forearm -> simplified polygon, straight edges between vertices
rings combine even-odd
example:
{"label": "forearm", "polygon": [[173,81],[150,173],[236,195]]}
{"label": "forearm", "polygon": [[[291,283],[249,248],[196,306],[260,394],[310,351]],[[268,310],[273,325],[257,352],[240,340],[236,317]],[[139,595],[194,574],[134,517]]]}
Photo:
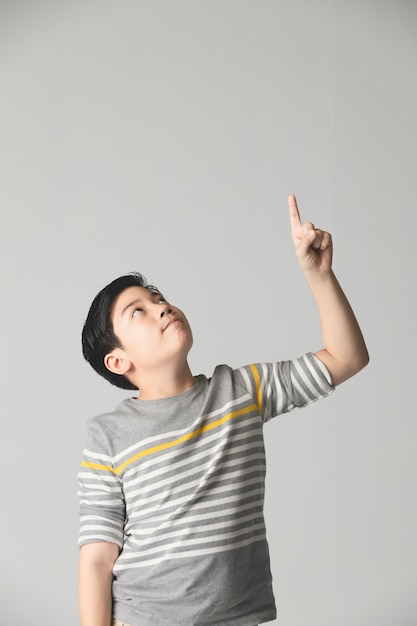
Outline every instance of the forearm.
{"label": "forearm", "polygon": [[324,348],[316,353],[329,370],[335,386],[348,379],[362,369],[369,361],[368,353],[361,330],[351,307],[344,293],[333,272],[331,271],[323,275],[316,272],[306,272],[305,276],[315,299],[319,314]]}
{"label": "forearm", "polygon": [[332,270],[332,261],[333,247],[331,233],[315,228],[311,221],[302,225],[295,196],[291,195],[289,199],[289,208],[292,236],[298,260],[311,289],[319,311],[324,348],[315,354],[325,365],[329,371],[334,386],[338,385],[358,372],[368,363],[369,357],[361,331],[351,307]]}
{"label": "forearm", "polygon": [[81,626],[110,626],[112,614],[112,561],[103,561],[92,559],[87,551],[81,549],[79,571],[79,600],[80,620]]}

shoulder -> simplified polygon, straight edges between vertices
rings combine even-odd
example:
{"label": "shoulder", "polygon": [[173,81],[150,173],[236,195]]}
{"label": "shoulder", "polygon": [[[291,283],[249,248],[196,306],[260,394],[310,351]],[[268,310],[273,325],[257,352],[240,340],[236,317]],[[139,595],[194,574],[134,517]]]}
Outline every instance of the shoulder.
{"label": "shoulder", "polygon": [[92,416],[87,419],[87,423],[88,427],[94,428],[99,427],[110,427],[123,416],[127,416],[131,410],[132,401],[130,398],[124,400],[117,405],[113,410],[103,413]]}
{"label": "shoulder", "polygon": [[213,388],[220,389],[225,393],[229,392],[234,396],[239,395],[243,392],[247,392],[247,385],[245,384],[244,373],[246,369],[252,366],[243,366],[238,368],[234,368],[226,364],[221,364],[216,366],[211,379],[209,379],[209,385]]}
{"label": "shoulder", "polygon": [[208,380],[210,386],[222,386],[235,385],[241,383],[241,368],[236,369],[226,364],[221,364],[216,366],[212,375]]}
{"label": "shoulder", "polygon": [[89,441],[94,441],[103,444],[108,444],[113,439],[116,432],[120,431],[122,425],[127,422],[132,415],[133,411],[133,404],[132,399],[126,399],[119,403],[114,410],[96,415],[88,418],[86,422]]}

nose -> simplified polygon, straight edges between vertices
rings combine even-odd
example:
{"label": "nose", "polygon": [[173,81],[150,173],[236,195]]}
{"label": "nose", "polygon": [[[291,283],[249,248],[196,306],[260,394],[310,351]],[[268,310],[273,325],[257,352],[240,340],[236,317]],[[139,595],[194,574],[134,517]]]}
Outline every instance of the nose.
{"label": "nose", "polygon": [[162,310],[160,313],[160,317],[163,318],[166,313],[170,314],[172,313],[172,309],[168,303],[164,303],[162,306]]}

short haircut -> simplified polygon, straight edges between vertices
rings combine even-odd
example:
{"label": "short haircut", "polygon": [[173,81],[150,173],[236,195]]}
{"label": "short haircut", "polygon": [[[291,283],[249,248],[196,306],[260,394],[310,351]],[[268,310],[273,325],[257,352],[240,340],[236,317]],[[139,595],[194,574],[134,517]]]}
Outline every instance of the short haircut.
{"label": "short haircut", "polygon": [[138,389],[126,376],[110,372],[104,362],[104,357],[115,348],[124,348],[114,331],[112,316],[114,303],[119,294],[129,287],[136,286],[144,288],[153,293],[162,295],[159,289],[149,284],[144,276],[137,272],[132,272],[116,279],[103,288],[96,296],[92,303],[82,330],[82,346],[83,356],[96,372],[102,376],[112,384],[120,388],[134,390]]}

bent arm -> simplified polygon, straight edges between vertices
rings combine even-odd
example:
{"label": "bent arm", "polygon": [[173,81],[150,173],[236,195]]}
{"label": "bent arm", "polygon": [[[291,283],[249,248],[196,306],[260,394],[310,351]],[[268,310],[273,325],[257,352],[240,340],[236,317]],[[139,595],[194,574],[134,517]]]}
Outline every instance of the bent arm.
{"label": "bent arm", "polygon": [[315,299],[319,312],[324,348],[315,354],[322,361],[329,371],[334,386],[338,385],[354,375],[367,365],[369,358],[366,346],[360,328],[350,305],[332,270],[333,243],[330,233],[316,228],[309,222],[302,224],[295,196],[291,195],[289,199],[289,206],[292,237],[298,260]]}
{"label": "bent arm", "polygon": [[79,583],[78,587],[80,618],[81,626],[110,626],[112,615],[112,581],[113,577],[112,570],[115,561],[119,553],[119,548],[116,544],[109,542],[97,542],[83,545],[80,550],[79,567]]}
{"label": "bent arm", "polygon": [[334,386],[338,385],[358,373],[369,361],[368,353],[361,330],[351,307],[332,270],[329,274],[323,276],[312,274],[306,274],[306,278],[315,299],[319,314],[324,348],[315,353],[328,369]]}

